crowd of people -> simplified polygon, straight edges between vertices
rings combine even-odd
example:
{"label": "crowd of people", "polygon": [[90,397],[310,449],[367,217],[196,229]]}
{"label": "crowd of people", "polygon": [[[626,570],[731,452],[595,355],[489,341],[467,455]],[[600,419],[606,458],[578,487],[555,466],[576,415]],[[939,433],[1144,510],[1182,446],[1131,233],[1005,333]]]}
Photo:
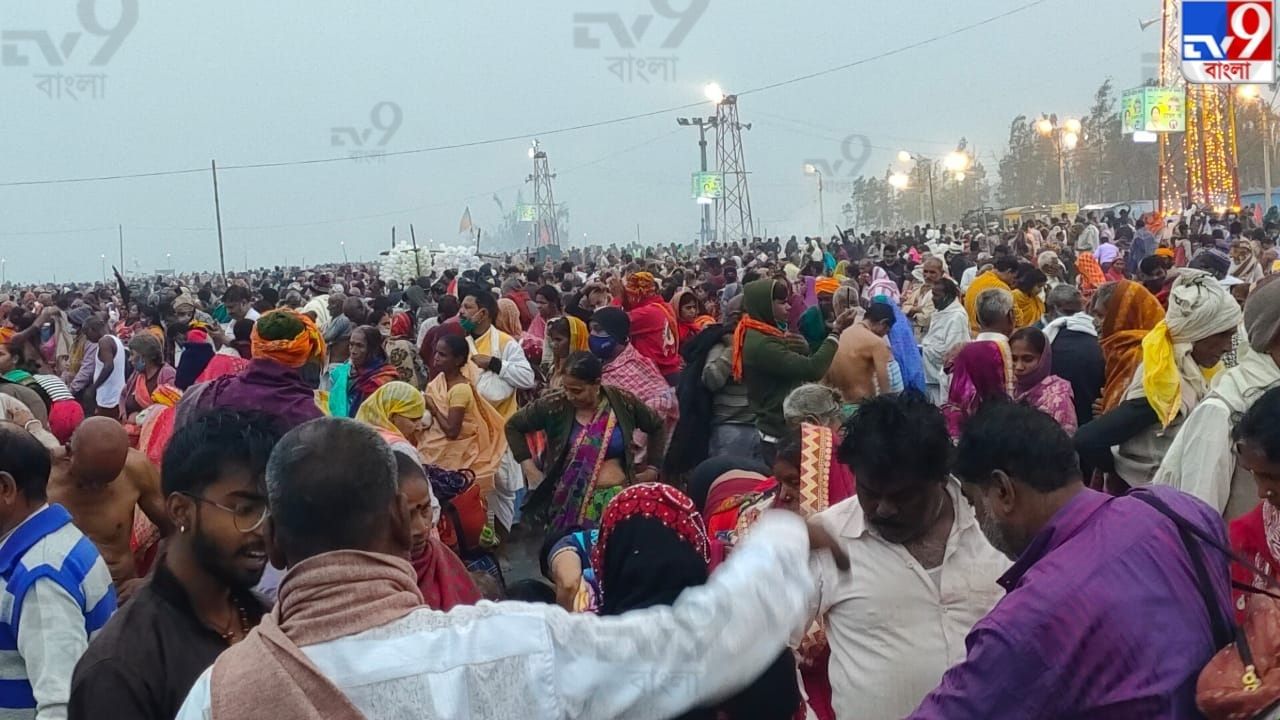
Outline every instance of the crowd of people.
{"label": "crowd of people", "polygon": [[123,278],[110,285],[4,287],[0,311],[0,717],[186,720],[354,718],[1143,718],[1242,717],[1280,699],[1280,651],[1260,623],[1280,616],[1268,590],[1280,575],[1280,225],[1232,216],[1121,216],[1033,219],[1014,229],[924,227],[827,238],[759,238],[699,247],[586,248],[559,259],[523,256],[401,281],[359,264],[178,277]]}

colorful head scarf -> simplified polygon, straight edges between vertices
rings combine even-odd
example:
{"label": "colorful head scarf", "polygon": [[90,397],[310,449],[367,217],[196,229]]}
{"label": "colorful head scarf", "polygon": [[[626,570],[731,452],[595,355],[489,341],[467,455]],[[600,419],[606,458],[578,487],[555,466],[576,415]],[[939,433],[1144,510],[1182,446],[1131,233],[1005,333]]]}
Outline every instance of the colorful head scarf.
{"label": "colorful head scarf", "polygon": [[265,313],[255,323],[251,338],[252,357],[271,359],[293,368],[301,367],[313,359],[323,358],[326,347],[322,335],[310,317],[291,310],[283,309]]}
{"label": "colorful head scarf", "polygon": [[631,301],[636,302],[657,293],[658,288],[656,280],[652,274],[644,271],[632,273],[625,279],[625,290]]}
{"label": "colorful head scarf", "polygon": [[[609,600],[610,588],[605,586],[605,557],[610,540],[621,521],[639,517],[653,519],[671,531],[685,544],[693,548],[702,561],[704,568],[709,559],[709,547],[705,525],[692,500],[672,486],[660,483],[643,483],[627,487],[614,498],[605,509],[600,525],[598,542],[592,552],[592,563],[607,604]],[[620,588],[614,588],[615,598]]]}
{"label": "colorful head scarf", "polygon": [[408,337],[412,329],[412,320],[407,312],[398,312],[392,316],[391,320],[390,331],[392,337],[397,338],[401,338]]}
{"label": "colorful head scarf", "polygon": [[[1242,314],[1238,304],[1213,276],[1203,272],[1188,270],[1179,274],[1170,291],[1169,307],[1164,319],[1152,329],[1142,341],[1143,378],[1142,387],[1146,398],[1166,429],[1181,411],[1189,411],[1208,392],[1206,372],[1213,373],[1215,369],[1204,370],[1191,357],[1192,344],[1208,337],[1236,329],[1242,320]],[[1198,396],[1194,399],[1184,397],[1183,388],[1184,384]]]}
{"label": "colorful head scarf", "polygon": [[425,401],[422,393],[409,384],[401,381],[395,381],[383,385],[371,394],[361,405],[355,416],[356,420],[366,423],[376,428],[401,434],[391,419],[393,415],[399,415],[411,420],[421,419],[426,413]]}
{"label": "colorful head scarf", "polygon": [[951,374],[952,378],[947,403],[943,409],[952,438],[958,438],[967,422],[985,400],[1001,397],[1011,399],[1015,391],[1015,380],[1008,346],[1005,342],[989,341],[977,341],[966,344],[953,362]]}

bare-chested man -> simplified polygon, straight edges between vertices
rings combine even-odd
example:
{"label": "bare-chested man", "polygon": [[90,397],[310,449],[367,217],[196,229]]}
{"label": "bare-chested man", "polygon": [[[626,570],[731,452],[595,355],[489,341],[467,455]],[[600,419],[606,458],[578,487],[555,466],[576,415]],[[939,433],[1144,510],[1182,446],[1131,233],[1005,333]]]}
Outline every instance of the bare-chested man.
{"label": "bare-chested man", "polygon": [[60,504],[70,513],[76,526],[93,541],[108,567],[121,598],[127,598],[134,588],[138,575],[130,545],[136,506],[159,528],[162,537],[171,534],[172,524],[165,509],[158,470],[142,452],[129,447],[128,435],[119,422],[108,418],[88,418],[78,427],[71,439],[70,452],[55,460],[48,485],[48,501]]}
{"label": "bare-chested man", "polygon": [[837,352],[825,379],[826,383],[839,390],[845,403],[860,403],[877,396],[894,392],[890,376],[890,364],[894,357],[886,338],[895,321],[895,315],[892,307],[884,303],[872,302],[863,319],[853,324],[840,335]]}

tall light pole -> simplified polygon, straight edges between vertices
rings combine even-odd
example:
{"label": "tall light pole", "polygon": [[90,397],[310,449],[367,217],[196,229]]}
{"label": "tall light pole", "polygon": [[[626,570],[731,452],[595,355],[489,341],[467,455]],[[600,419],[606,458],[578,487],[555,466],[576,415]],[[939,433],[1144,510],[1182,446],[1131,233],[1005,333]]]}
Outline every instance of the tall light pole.
{"label": "tall light pole", "polygon": [[819,238],[824,233],[825,223],[823,175],[820,170],[812,164],[805,164],[805,171],[807,174],[816,175],[817,179],[819,210],[820,215]]}
{"label": "tall light pole", "polygon": [[[709,117],[677,118],[678,126],[697,126],[699,131],[700,165],[701,171],[705,173],[708,169],[706,132],[708,127],[713,128],[717,126],[717,119],[714,115]],[[711,230],[711,205],[706,203],[702,203],[702,214],[700,236],[700,243],[705,246],[709,242]]]}
{"label": "tall light pole", "polygon": [[100,254],[101,266],[104,287],[107,282],[107,277],[105,267],[105,254]]}
{"label": "tall light pole", "polygon": [[1042,116],[1035,124],[1035,129],[1041,136],[1052,139],[1057,154],[1059,169],[1060,195],[1060,204],[1065,206],[1068,201],[1066,181],[1065,164],[1066,153],[1075,149],[1079,143],[1082,127],[1080,121],[1073,118],[1067,118],[1060,121],[1056,115]]}
{"label": "tall light pole", "polygon": [[7,284],[7,259],[0,258],[0,285],[4,285]]}
{"label": "tall light pole", "polygon": [[1264,215],[1273,205],[1272,194],[1273,186],[1271,164],[1271,154],[1273,142],[1272,131],[1270,116],[1272,109],[1271,103],[1263,101],[1261,88],[1256,85],[1242,85],[1238,91],[1238,96],[1243,101],[1257,101],[1262,119],[1263,150],[1262,154],[1264,170],[1265,196],[1263,211]]}
{"label": "tall light pole", "polygon": [[347,252],[345,248],[345,241],[340,241],[340,245],[343,253],[344,263],[349,263]]}

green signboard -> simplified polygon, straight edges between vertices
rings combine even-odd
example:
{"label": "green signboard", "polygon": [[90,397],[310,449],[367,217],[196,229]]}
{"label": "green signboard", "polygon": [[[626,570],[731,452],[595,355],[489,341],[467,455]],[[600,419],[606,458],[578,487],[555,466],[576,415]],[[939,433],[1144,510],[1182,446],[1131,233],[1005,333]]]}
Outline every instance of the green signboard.
{"label": "green signboard", "polygon": [[531,204],[521,203],[517,207],[517,220],[520,222],[535,222],[537,218],[536,206]]}
{"label": "green signboard", "polygon": [[723,176],[720,172],[695,172],[692,176],[692,190],[694,199],[719,199],[723,198],[724,189]]}
{"label": "green signboard", "polygon": [[1184,132],[1186,127],[1185,122],[1186,110],[1185,91],[1180,88],[1143,87],[1125,92],[1122,97],[1122,132],[1127,135],[1136,132],[1167,133]]}

